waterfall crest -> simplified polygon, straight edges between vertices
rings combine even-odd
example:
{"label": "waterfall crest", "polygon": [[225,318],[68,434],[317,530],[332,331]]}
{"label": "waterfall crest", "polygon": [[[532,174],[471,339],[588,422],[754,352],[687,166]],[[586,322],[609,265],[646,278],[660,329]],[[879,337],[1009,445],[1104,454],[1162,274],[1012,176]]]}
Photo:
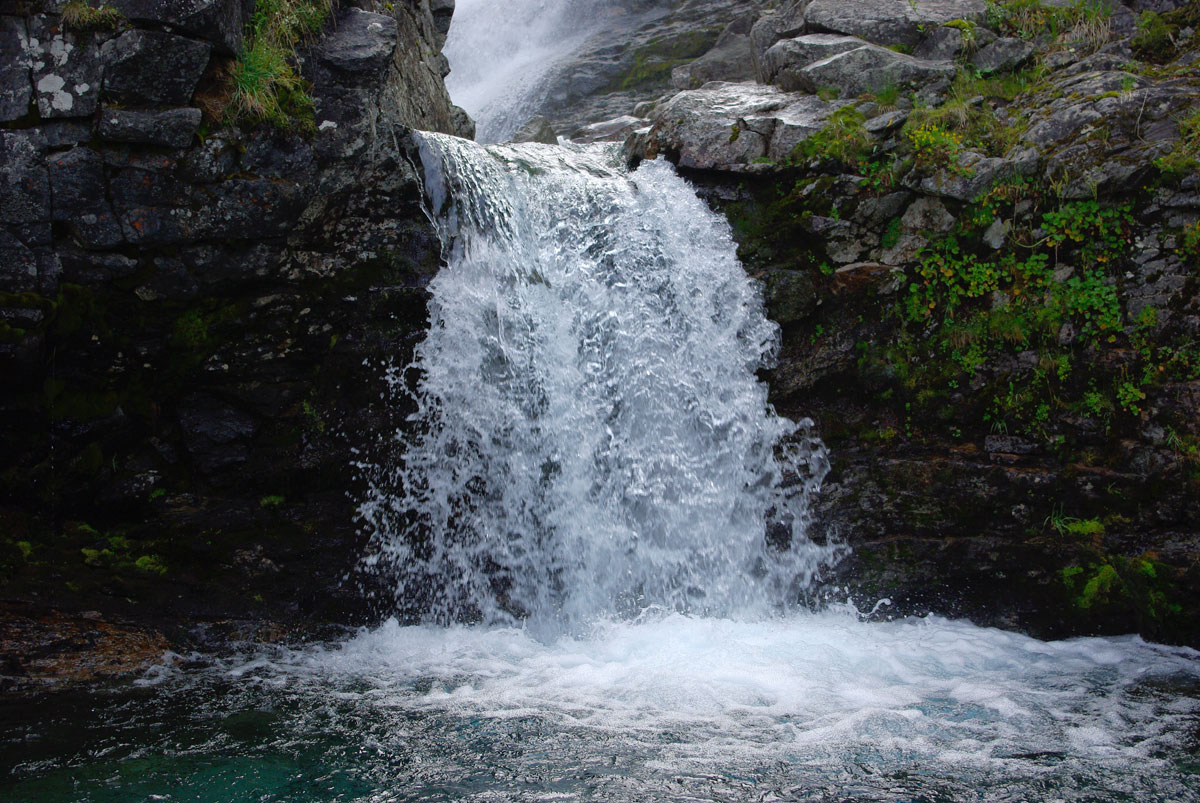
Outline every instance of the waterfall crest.
{"label": "waterfall crest", "polygon": [[376,534],[372,562],[395,577],[397,602],[406,616],[433,621],[523,622],[553,632],[575,630],[602,616],[630,616],[653,607],[706,615],[756,617],[792,603],[838,548],[810,543],[806,535],[808,500],[827,471],[826,453],[805,422],[797,425],[772,413],[756,371],[773,360],[779,331],[764,315],[759,290],[744,274],[727,227],[663,161],[626,173],[613,151],[528,144],[487,148],[448,136],[419,134],[431,206],[441,222],[448,263],[431,284],[430,329],[411,366],[392,376],[397,388],[414,379],[417,410],[398,465],[379,470],[361,512]]}

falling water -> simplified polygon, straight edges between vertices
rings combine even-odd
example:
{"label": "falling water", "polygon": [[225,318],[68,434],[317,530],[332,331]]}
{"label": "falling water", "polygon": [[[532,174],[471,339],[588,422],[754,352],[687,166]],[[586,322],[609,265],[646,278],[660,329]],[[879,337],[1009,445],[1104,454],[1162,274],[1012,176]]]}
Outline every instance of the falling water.
{"label": "falling water", "polygon": [[432,206],[440,215],[450,263],[433,282],[429,333],[410,368],[393,376],[399,388],[416,376],[416,413],[401,464],[379,474],[362,511],[376,529],[375,563],[395,576],[397,605],[404,614],[433,621],[527,622],[542,632],[574,631],[608,615],[632,616],[650,607],[707,615],[757,617],[795,602],[818,570],[839,555],[836,545],[815,545],[805,536],[808,500],[827,469],[824,450],[807,429],[773,414],[755,370],[770,364],[778,341],[777,327],[765,318],[759,292],[740,267],[727,224],[704,205],[666,163],[648,163],[630,175],[602,145],[589,150],[533,145],[483,147],[450,137],[422,134],[421,148]]}

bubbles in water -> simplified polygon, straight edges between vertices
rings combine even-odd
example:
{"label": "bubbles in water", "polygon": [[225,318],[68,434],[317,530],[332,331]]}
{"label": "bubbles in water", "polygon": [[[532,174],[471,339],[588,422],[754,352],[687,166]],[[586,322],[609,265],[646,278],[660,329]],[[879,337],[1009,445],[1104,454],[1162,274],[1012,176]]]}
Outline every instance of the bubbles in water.
{"label": "bubbles in water", "polygon": [[431,329],[408,373],[416,384],[415,434],[406,438],[402,463],[378,474],[362,513],[376,530],[377,563],[397,577],[397,600],[404,614],[440,621],[528,622],[548,632],[576,628],[602,615],[633,615],[649,606],[714,615],[759,616],[791,601],[838,548],[814,545],[805,537],[808,501],[827,469],[824,450],[807,430],[771,413],[755,371],[773,360],[779,334],[763,314],[760,294],[739,265],[728,228],[665,163],[650,163],[627,175],[609,151],[526,145],[490,149],[438,135],[421,135],[431,198],[442,216],[450,263],[431,283]]}

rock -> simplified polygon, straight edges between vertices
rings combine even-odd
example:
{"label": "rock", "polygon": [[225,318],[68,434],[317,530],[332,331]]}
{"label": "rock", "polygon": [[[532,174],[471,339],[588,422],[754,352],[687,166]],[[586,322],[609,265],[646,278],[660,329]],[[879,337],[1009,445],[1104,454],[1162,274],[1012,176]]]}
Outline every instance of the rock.
{"label": "rock", "polygon": [[957,71],[952,63],[927,61],[874,45],[866,45],[855,49],[838,53],[802,68],[794,75],[797,89],[813,93],[826,88],[836,89],[842,99],[880,90],[889,86],[919,88],[932,93],[946,87]]}
{"label": "rock", "polygon": [[344,72],[363,75],[376,75],[388,62],[398,42],[397,22],[394,18],[350,7],[337,16],[333,32],[323,40],[317,55],[322,62]]}
{"label": "rock", "polygon": [[38,262],[34,253],[22,241],[0,228],[0,287],[5,292],[19,293],[38,290]]}
{"label": "rock", "polygon": [[694,89],[713,81],[732,82],[755,79],[755,73],[751,42],[749,34],[755,19],[755,14],[746,14],[727,26],[710,50],[692,62],[675,68],[672,72],[672,85],[678,89]]}
{"label": "rock", "polygon": [[920,231],[936,233],[945,233],[950,231],[956,223],[956,219],[946,208],[944,204],[934,198],[919,198],[908,207],[901,219],[903,229],[913,231]]}
{"label": "rock", "polygon": [[768,49],[763,56],[763,68],[761,82],[773,84],[789,92],[806,91],[807,84],[800,81],[799,74],[803,69],[816,62],[837,54],[862,47],[867,43],[858,37],[835,34],[810,34],[794,38],[781,40]]}
{"label": "rock", "polygon": [[999,250],[1004,244],[1011,228],[1011,224],[997,217],[983,233],[982,238],[985,243],[994,250]]}
{"label": "rock", "polygon": [[1040,446],[1036,443],[1027,439],[1008,435],[990,435],[985,438],[985,451],[989,453],[999,453],[1019,455],[1035,454],[1041,451]]}
{"label": "rock", "polygon": [[971,57],[971,63],[984,75],[1020,68],[1034,57],[1037,48],[1031,43],[1020,39],[1008,37],[998,39],[981,49]]}
{"label": "rock", "polygon": [[6,223],[32,223],[50,220],[50,190],[49,175],[42,156],[45,141],[36,132],[14,131],[2,131],[0,135],[0,219]]}
{"label": "rock", "polygon": [[132,29],[105,43],[101,49],[101,59],[104,65],[104,95],[119,103],[134,105],[186,105],[190,102],[193,91],[208,62],[211,45],[171,34]]}
{"label": "rock", "polygon": [[88,142],[92,135],[90,121],[72,120],[57,120],[42,125],[40,129],[44,134],[47,148],[52,150]]}
{"label": "rock", "polygon": [[920,180],[919,187],[922,192],[963,201],[971,201],[993,184],[1001,175],[1017,172],[1012,163],[1002,158],[988,157],[969,151],[960,155],[955,169],[944,169]]}
{"label": "rock", "polygon": [[929,60],[949,60],[957,58],[963,49],[964,44],[961,30],[955,27],[939,26],[934,28],[923,37],[912,53],[916,57]]}
{"label": "rock", "polygon": [[32,97],[31,66],[28,49],[28,32],[24,18],[4,16],[0,18],[0,123],[22,118],[28,113]]}
{"label": "rock", "polygon": [[627,115],[610,120],[598,122],[579,129],[572,134],[570,140],[581,143],[602,142],[618,142],[623,141],[635,131],[648,126],[648,120],[633,116]]}
{"label": "rock", "polygon": [[455,0],[431,0],[430,7],[438,37],[437,42],[439,48],[443,46],[450,28],[455,7]]}
{"label": "rock", "polygon": [[523,125],[512,137],[511,141],[515,143],[524,142],[535,142],[547,144],[557,144],[557,137],[549,120],[543,116],[535,116]]}
{"label": "rock", "polygon": [[909,117],[909,112],[898,110],[871,117],[864,124],[864,128],[870,133],[880,137],[887,136],[899,129]]}
{"label": "rock", "polygon": [[50,181],[52,192],[52,219],[69,223],[77,239],[88,248],[111,248],[123,242],[121,229],[104,193],[96,191],[106,186],[103,160],[97,152],[85,146],[79,146],[65,152],[52,155],[48,162]]}
{"label": "rock", "polygon": [[714,82],[698,90],[681,92],[658,108],[652,118],[654,125],[647,140],[647,157],[661,152],[677,159],[681,167],[745,171],[757,161],[766,160],[778,162],[788,158],[796,144],[822,128],[828,116],[840,106],[809,95],[790,95],[774,87]]}
{"label": "rock", "polygon": [[58,17],[38,15],[30,19],[30,57],[32,61],[32,74],[39,113],[43,118],[90,116],[98,108],[101,82],[101,61],[94,35],[90,33],[77,33],[64,30]]}
{"label": "rock", "polygon": [[470,140],[474,140],[476,133],[476,126],[475,122],[466,111],[457,105],[452,105],[451,110],[453,125],[453,133],[457,136]]}
{"label": "rock", "polygon": [[201,121],[201,110],[192,106],[166,110],[136,110],[108,109],[100,116],[99,133],[101,138],[109,141],[139,143],[182,148],[190,145]]}
{"label": "rock", "polygon": [[210,474],[246,462],[249,452],[249,442],[257,430],[257,424],[252,417],[209,394],[196,394],[185,399],[179,411],[179,422],[188,451],[197,468],[204,474]]}
{"label": "rock", "polygon": [[251,5],[240,0],[106,0],[105,4],[121,12],[129,20],[155,23],[204,40],[217,47],[220,52],[230,56],[241,52],[243,31],[248,18],[247,12]]}
{"label": "rock", "polygon": [[952,20],[961,19],[982,24],[986,13],[986,0],[812,0],[805,11],[805,21],[809,31],[825,31],[858,36],[876,44],[916,46],[921,37],[922,29],[928,26],[941,25]]}

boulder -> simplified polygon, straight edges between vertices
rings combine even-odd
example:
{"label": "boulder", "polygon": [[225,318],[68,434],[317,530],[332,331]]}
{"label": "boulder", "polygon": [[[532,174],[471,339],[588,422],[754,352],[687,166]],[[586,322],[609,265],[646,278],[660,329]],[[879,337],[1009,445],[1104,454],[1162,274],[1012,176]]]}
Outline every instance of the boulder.
{"label": "boulder", "polygon": [[924,28],[958,19],[962,19],[978,23],[984,22],[987,4],[985,0],[812,0],[804,14],[808,31],[825,31],[859,36],[876,44],[916,46]]}
{"label": "boulder", "polygon": [[511,141],[515,143],[524,142],[535,142],[547,144],[557,144],[557,137],[549,120],[543,116],[534,116],[513,134]]}
{"label": "boulder", "polygon": [[45,142],[36,132],[16,131],[2,131],[0,135],[0,219],[6,223],[32,223],[49,221],[51,216],[49,175],[42,154]]}
{"label": "boulder", "polygon": [[168,26],[182,33],[205,40],[227,55],[234,55],[240,52],[242,45],[243,31],[248,18],[247,11],[251,4],[240,0],[106,0],[105,4],[121,12],[129,20],[154,23],[159,26]]}
{"label": "boulder", "polygon": [[120,103],[134,105],[185,105],[189,103],[196,85],[208,62],[211,46],[206,43],[171,34],[132,29],[105,43],[101,49],[101,57],[104,67],[104,91],[107,98]]}
{"label": "boulder", "polygon": [[865,45],[858,48],[841,52],[809,65],[793,73],[796,90],[812,92],[827,88],[836,89],[842,99],[878,91],[889,86],[924,89],[930,92],[936,92],[948,85],[957,71],[953,63],[928,61],[874,45]]}
{"label": "boulder", "polygon": [[763,69],[762,82],[773,84],[787,91],[803,91],[798,75],[803,69],[816,62],[837,54],[862,47],[868,43],[858,37],[835,34],[810,34],[794,38],[781,40],[767,50],[763,57]]}
{"label": "boulder", "polygon": [[764,63],[763,58],[765,53],[773,44],[782,39],[794,37],[805,32],[804,12],[811,0],[791,0],[777,11],[765,13],[754,23],[749,33],[752,60],[756,78],[759,82],[766,83],[763,70]]}
{"label": "boulder", "polygon": [[32,95],[29,53],[27,49],[28,39],[26,23],[23,18],[5,16],[0,18],[0,123],[22,118],[28,113]]}
{"label": "boulder", "polygon": [[431,0],[430,6],[436,32],[438,37],[437,42],[439,47],[443,46],[450,28],[455,6],[455,0]]}
{"label": "boulder", "polygon": [[473,118],[462,108],[456,105],[452,105],[451,108],[452,125],[454,134],[465,139],[473,140],[476,135],[476,124]]}
{"label": "boulder", "polygon": [[365,75],[375,75],[384,68],[396,47],[398,39],[397,21],[391,17],[351,7],[338,16],[333,32],[324,39],[318,52],[318,57],[323,63],[346,73]]}
{"label": "boulder", "polygon": [[197,469],[204,474],[211,474],[246,462],[249,451],[249,442],[257,430],[257,423],[252,417],[210,394],[196,394],[184,400],[179,411],[179,422],[187,449]]}
{"label": "boulder", "polygon": [[970,202],[1006,174],[1019,173],[1021,166],[1002,158],[985,156],[972,152],[965,152],[959,156],[957,168],[940,170],[933,175],[920,179],[919,189],[926,194],[950,198],[961,201]]}
{"label": "boulder", "polygon": [[972,65],[985,75],[1019,68],[1032,59],[1036,52],[1036,47],[1031,43],[1017,38],[1005,37],[997,39],[974,54],[971,58]]}
{"label": "boulder", "polygon": [[742,172],[751,169],[758,162],[779,162],[788,158],[796,144],[820,130],[831,113],[844,104],[829,103],[810,95],[792,95],[770,86],[713,82],[700,89],[681,92],[654,111],[652,129],[646,141],[645,154],[666,153],[684,167]]}
{"label": "boulder", "polygon": [[101,61],[94,35],[90,33],[77,33],[64,30],[59,18],[38,14],[30,20],[29,52],[33,71],[32,75],[39,113],[44,118],[91,116],[98,108],[101,82]]}
{"label": "boulder", "polygon": [[181,148],[190,145],[201,121],[202,112],[193,106],[166,110],[134,110],[108,109],[100,116],[99,133],[101,138],[109,141],[139,143]]}

